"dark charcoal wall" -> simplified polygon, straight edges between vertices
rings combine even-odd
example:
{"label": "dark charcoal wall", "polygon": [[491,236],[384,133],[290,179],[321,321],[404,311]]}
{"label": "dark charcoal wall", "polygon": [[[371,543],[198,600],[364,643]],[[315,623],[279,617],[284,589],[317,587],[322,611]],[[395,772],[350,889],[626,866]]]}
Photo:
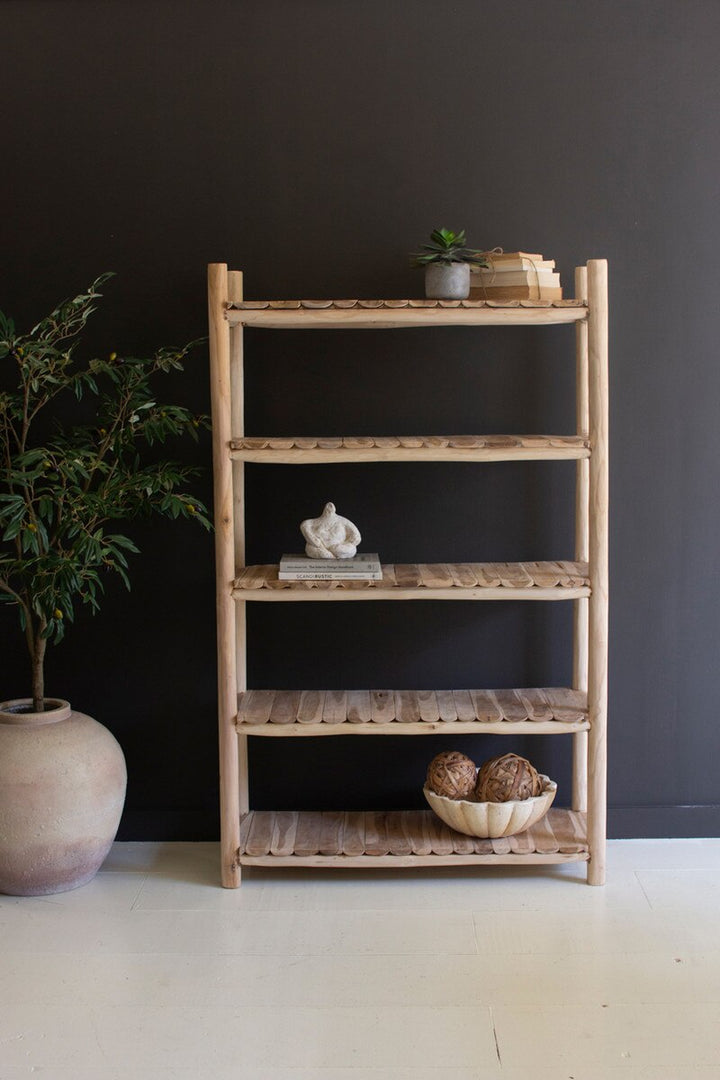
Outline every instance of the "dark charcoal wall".
{"label": "dark charcoal wall", "polygon": [[[26,325],[108,268],[117,271],[88,337],[88,348],[132,352],[205,334],[204,264],[223,260],[245,271],[247,297],[418,295],[422,285],[406,256],[435,226],[466,227],[472,244],[543,252],[557,261],[570,294],[573,266],[591,256],[610,259],[612,314],[612,589],[610,823],[614,836],[720,833],[717,643],[719,634],[717,409],[720,396],[717,351],[719,6],[712,0],[561,0],[338,2],[316,0],[18,1],[3,5],[2,307]],[[131,594],[111,585],[101,616],[83,619],[49,659],[48,689],[105,721],[125,747],[131,776],[123,838],[203,838],[217,835],[212,541],[198,529],[161,523],[141,528]],[[557,330],[248,334],[248,432],[570,431],[573,422],[572,331]],[[297,545],[296,524],[332,498],[387,561],[570,557],[572,547],[570,465],[248,468],[251,561],[270,561]],[[569,678],[569,606],[420,604],[255,606],[251,613],[250,682],[259,686],[444,686],[550,684]],[[435,740],[339,740],[254,744],[252,797],[257,806],[413,805]],[[3,695],[27,692],[25,659],[11,610],[1,611]],[[569,740],[515,742],[568,789]],[[207,409],[207,359],[202,351],[171,394]],[[456,743],[481,758],[500,744],[465,738]],[[200,490],[211,495],[208,441],[194,455],[206,468]]]}

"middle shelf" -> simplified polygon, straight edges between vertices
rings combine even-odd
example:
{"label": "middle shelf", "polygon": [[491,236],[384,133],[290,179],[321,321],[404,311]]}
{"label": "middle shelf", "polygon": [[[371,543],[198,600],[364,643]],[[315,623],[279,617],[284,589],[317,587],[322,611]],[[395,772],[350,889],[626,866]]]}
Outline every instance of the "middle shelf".
{"label": "middle shelf", "polygon": [[542,734],[575,733],[589,728],[587,695],[584,691],[562,687],[488,690],[267,690],[255,689],[241,692],[238,696],[237,730],[247,734],[269,736],[302,736],[352,734],[413,734],[523,733]]}
{"label": "middle shelf", "polygon": [[567,600],[588,597],[590,593],[587,563],[567,561],[533,562],[383,564],[381,581],[322,581],[310,580],[294,581],[278,580],[278,564],[253,565],[242,568],[233,584],[233,595],[236,600],[280,601],[445,599],[450,600]]}

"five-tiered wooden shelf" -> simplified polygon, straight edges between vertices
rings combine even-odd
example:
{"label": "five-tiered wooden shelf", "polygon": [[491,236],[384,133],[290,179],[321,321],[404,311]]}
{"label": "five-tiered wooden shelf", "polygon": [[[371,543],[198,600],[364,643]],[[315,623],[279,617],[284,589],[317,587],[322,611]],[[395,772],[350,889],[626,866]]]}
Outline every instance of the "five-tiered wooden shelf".
{"label": "five-tiered wooden shelf", "polygon": [[[239,886],[242,866],[383,867],[477,864],[547,864],[586,860],[588,883],[603,884],[605,868],[608,574],[608,355],[607,262],[593,259],[575,272],[576,300],[511,302],[402,300],[243,301],[242,274],[218,263],[209,266],[209,306],[217,583],[222,882],[227,887]],[[244,430],[243,328],[379,328],[572,324],[575,328],[577,432],[565,435],[515,435],[291,437],[247,437]],[[575,560],[558,562],[386,564],[381,581],[279,581],[277,565],[245,566],[244,463],[292,463],[438,461],[517,461],[576,460]],[[247,688],[245,609],[248,602],[415,600],[571,601],[574,605],[573,686],[548,688],[427,690],[274,690]],[[450,830],[431,811],[329,812],[252,811],[249,807],[247,737],[417,735],[457,733],[570,734],[574,745],[571,809],[552,809],[537,825],[518,835],[500,839],[475,839]]]}

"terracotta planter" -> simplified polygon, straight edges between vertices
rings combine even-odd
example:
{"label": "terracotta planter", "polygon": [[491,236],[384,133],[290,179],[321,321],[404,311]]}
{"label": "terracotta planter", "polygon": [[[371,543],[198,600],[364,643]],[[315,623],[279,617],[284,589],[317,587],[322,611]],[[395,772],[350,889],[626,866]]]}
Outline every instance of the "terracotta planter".
{"label": "terracotta planter", "polygon": [[29,698],[0,703],[0,892],[16,895],[43,895],[75,889],[91,880],[101,866],[116,835],[124,802],[127,776],[123,752],[112,734],[102,725],[87,715],[73,711],[67,701],[46,698],[47,712],[24,711],[33,706]]}
{"label": "terracotta planter", "polygon": [[441,299],[467,299],[470,292],[470,267],[468,263],[449,263],[435,262],[426,266],[425,273],[425,288],[426,298]]}

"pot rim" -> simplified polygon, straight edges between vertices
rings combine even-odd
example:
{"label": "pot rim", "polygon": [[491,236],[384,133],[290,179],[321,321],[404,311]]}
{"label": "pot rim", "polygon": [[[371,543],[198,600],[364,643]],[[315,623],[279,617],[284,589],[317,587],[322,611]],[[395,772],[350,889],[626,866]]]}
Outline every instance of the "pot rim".
{"label": "pot rim", "polygon": [[27,708],[32,705],[32,698],[11,699],[0,702],[0,724],[18,726],[41,726],[62,721],[68,719],[71,713],[71,706],[67,700],[47,696],[44,700],[47,707],[44,712],[37,712]]}

